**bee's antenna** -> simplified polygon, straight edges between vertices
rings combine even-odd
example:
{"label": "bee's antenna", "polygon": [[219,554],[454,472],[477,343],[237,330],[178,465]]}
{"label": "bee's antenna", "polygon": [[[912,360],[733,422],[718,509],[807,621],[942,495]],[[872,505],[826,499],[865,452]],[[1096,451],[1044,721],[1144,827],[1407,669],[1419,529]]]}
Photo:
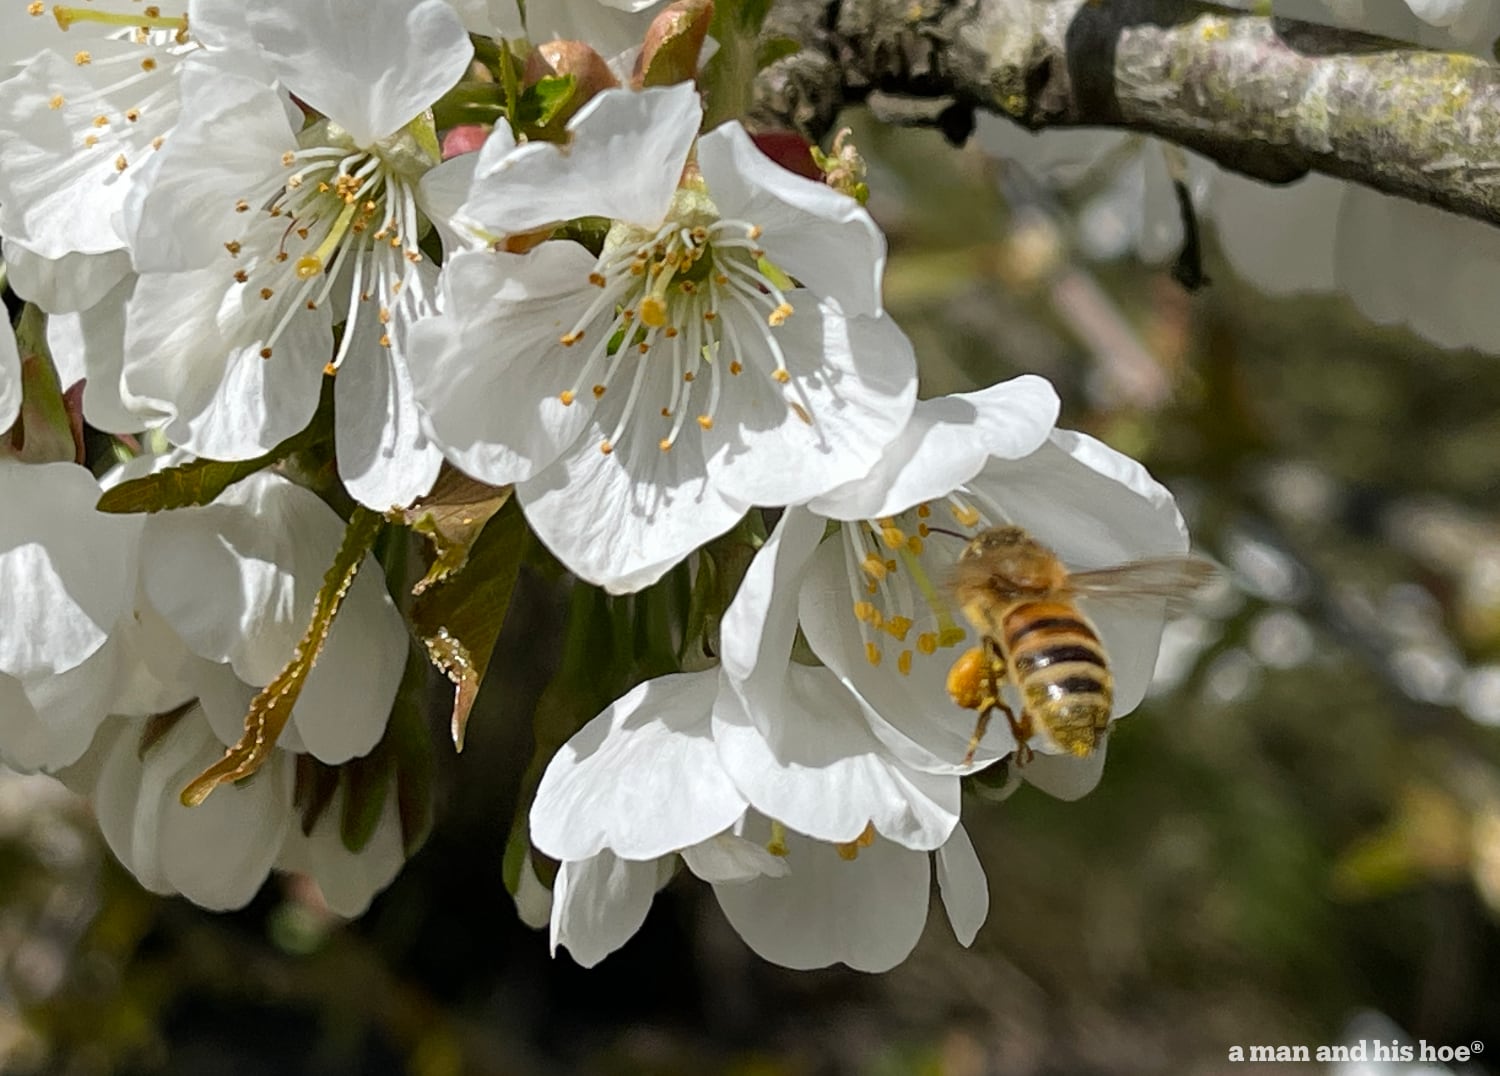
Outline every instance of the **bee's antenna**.
{"label": "bee's antenna", "polygon": [[932,533],[942,534],[956,538],[966,542],[970,541],[972,537],[945,528],[928,525],[927,530]]}

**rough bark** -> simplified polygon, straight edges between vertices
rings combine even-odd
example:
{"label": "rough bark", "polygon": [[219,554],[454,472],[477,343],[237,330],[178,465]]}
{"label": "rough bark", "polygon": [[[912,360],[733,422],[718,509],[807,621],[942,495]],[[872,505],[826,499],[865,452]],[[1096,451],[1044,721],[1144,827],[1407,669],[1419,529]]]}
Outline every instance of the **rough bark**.
{"label": "rough bark", "polygon": [[761,72],[754,122],[796,129],[815,139],[827,133],[844,104],[891,99],[905,103],[886,109],[886,119],[944,127],[955,138],[966,135],[975,109],[993,111],[1030,128],[1089,126],[1129,129],[1158,136],[1204,154],[1237,171],[1270,182],[1289,182],[1313,170],[1500,225],[1500,69],[1469,56],[1428,51],[1352,32],[1227,10],[1192,0],[778,0],[766,24],[766,36],[794,40],[800,48]]}

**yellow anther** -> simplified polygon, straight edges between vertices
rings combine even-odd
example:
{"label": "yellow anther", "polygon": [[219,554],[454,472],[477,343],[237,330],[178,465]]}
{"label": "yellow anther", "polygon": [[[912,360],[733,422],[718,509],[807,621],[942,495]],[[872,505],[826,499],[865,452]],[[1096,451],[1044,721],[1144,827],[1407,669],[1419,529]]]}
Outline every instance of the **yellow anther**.
{"label": "yellow anther", "polygon": [[75,53],[74,60],[75,64],[79,66],[89,65],[92,61],[91,53],[86,50],[81,50]]}
{"label": "yellow anther", "polygon": [[980,512],[972,506],[954,504],[950,506],[953,517],[963,527],[974,527],[980,520]]}
{"label": "yellow anther", "polygon": [[919,523],[918,528],[918,534],[924,538],[929,536],[931,532],[927,523]]}
{"label": "yellow anther", "polygon": [[858,846],[864,848],[872,846],[875,840],[877,834],[872,821],[869,821],[864,829],[854,842]]}
{"label": "yellow anther", "polygon": [[781,384],[789,383],[790,377],[789,371],[784,368],[779,368],[771,374],[773,379]]}
{"label": "yellow anther", "polygon": [[895,572],[898,567],[898,562],[892,558],[885,561],[885,565],[888,572]]}
{"label": "yellow anther", "polygon": [[759,225],[752,225],[748,231],[748,238],[753,241],[761,237],[763,230]]}
{"label": "yellow anther", "polygon": [[239,199],[235,205],[235,211],[238,213],[242,213],[246,212],[250,209],[250,205],[245,199]]}
{"label": "yellow anther", "polygon": [[783,324],[791,316],[794,311],[790,304],[783,302],[768,315],[768,323],[773,327],[778,327]]}
{"label": "yellow anther", "polygon": [[264,300],[269,301],[272,297],[274,293],[272,288],[264,287],[259,291],[260,297]]}
{"label": "yellow anther", "polygon": [[730,363],[728,368],[731,375],[739,375],[743,369],[742,364],[737,360],[735,360]]}
{"label": "yellow anther", "polygon": [[942,629],[938,638],[938,644],[945,648],[959,645],[965,641],[967,634],[963,628],[954,625]]}
{"label": "yellow anther", "polygon": [[869,623],[878,615],[875,606],[871,603],[867,601],[858,601],[853,604],[853,611],[857,620],[865,623]]}
{"label": "yellow anther", "polygon": [[140,67],[143,71],[148,72],[154,71],[157,67],[157,62],[154,58],[148,57],[141,61]]}
{"label": "yellow anther", "polygon": [[862,562],[862,567],[865,573],[877,581],[884,579],[887,573],[885,562],[876,555],[872,553],[866,555]]}
{"label": "yellow anther", "polygon": [[271,347],[267,346],[262,348],[259,353],[263,359],[270,359],[273,353]]}
{"label": "yellow anther", "polygon": [[242,284],[248,282],[248,272],[243,269],[237,269],[233,275],[235,281]]}
{"label": "yellow anther", "polygon": [[919,517],[924,519],[930,517],[931,513],[931,509],[929,505],[925,503],[919,504],[916,510]]}
{"label": "yellow anther", "polygon": [[90,148],[96,145],[99,140],[97,136],[90,134],[84,138],[84,145]]}
{"label": "yellow anther", "polygon": [[683,381],[689,383],[693,382],[695,379],[695,374],[691,371],[683,373]]}
{"label": "yellow anther", "polygon": [[138,121],[140,114],[139,109],[133,108],[126,111],[124,115],[127,121],[133,123]]}
{"label": "yellow anther", "polygon": [[325,376],[334,376],[337,372],[337,367],[331,360],[325,364],[323,371]]}
{"label": "yellow anther", "polygon": [[571,406],[575,398],[575,393],[570,390],[565,390],[559,394],[559,401],[565,406]]}
{"label": "yellow anther", "polygon": [[602,396],[607,392],[607,386],[600,384],[595,384],[592,388],[592,393],[596,399],[602,398]]}
{"label": "yellow anther", "polygon": [[559,338],[559,342],[566,347],[570,347],[577,343],[584,335],[583,330],[575,330],[563,335]]}
{"label": "yellow anther", "polygon": [[919,634],[916,645],[918,650],[924,654],[929,655],[934,654],[938,646],[938,638],[936,634],[932,632],[924,632]]}
{"label": "yellow anther", "polygon": [[45,4],[40,0],[33,0],[28,4],[27,11],[30,16],[39,16],[45,13]]}
{"label": "yellow anther", "polygon": [[858,844],[854,842],[847,842],[843,843],[836,843],[835,848],[838,855],[843,860],[852,862],[857,859],[859,848]]}
{"label": "yellow anther", "polygon": [[[923,550],[923,543],[922,536],[916,535],[912,535],[907,538],[906,544],[911,553],[920,555]],[[921,525],[924,530],[926,529],[925,525]]]}
{"label": "yellow anther", "polygon": [[61,94],[55,94],[49,101],[49,108],[53,110],[61,109],[65,103],[64,98]]}
{"label": "yellow anther", "polygon": [[669,452],[672,447],[672,441],[668,438],[664,438],[659,441],[659,449],[663,452]]}
{"label": "yellow anther", "polygon": [[697,416],[697,421],[701,428],[705,430],[710,430],[713,426],[713,420],[711,416],[705,414]]}
{"label": "yellow anther", "polygon": [[591,272],[588,277],[588,282],[592,285],[602,288],[606,285],[607,281],[603,275],[597,272]]}
{"label": "yellow anther", "polygon": [[909,649],[905,649],[900,652],[897,663],[900,674],[904,676],[908,676],[911,670],[913,657],[913,651]]}
{"label": "yellow anther", "polygon": [[882,656],[881,652],[876,644],[872,642],[865,643],[867,661],[873,666],[879,666]]}
{"label": "yellow anther", "polygon": [[603,455],[609,455],[613,452],[613,447],[610,441],[605,440],[600,443],[600,450]]}
{"label": "yellow anther", "polygon": [[906,535],[901,529],[891,524],[883,525],[881,531],[882,539],[886,546],[891,549],[900,549],[906,542]]}
{"label": "yellow anther", "polygon": [[225,248],[231,256],[237,256],[241,249],[241,244],[237,241],[230,241],[223,244]]}
{"label": "yellow anther", "polygon": [[95,117],[92,122],[94,127],[99,128],[107,126],[109,122],[108,117],[102,114]]}
{"label": "yellow anther", "polygon": [[906,637],[913,625],[913,621],[907,617],[898,615],[886,619],[884,626],[886,631],[898,640],[904,642]]}
{"label": "yellow anther", "polygon": [[114,167],[117,172],[122,172],[126,170],[128,166],[127,158],[122,153],[115,158]]}

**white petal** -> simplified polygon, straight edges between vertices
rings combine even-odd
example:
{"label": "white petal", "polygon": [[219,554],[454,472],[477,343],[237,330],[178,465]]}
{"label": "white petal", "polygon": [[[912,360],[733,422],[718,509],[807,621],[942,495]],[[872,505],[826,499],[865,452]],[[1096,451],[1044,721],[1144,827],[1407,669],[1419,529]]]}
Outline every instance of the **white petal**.
{"label": "white petal", "polygon": [[851,315],[878,315],[882,310],[880,290],[886,251],[885,239],[866,210],[854,199],[820,183],[795,174],[777,164],[758,149],[738,122],[729,122],[704,135],[698,143],[697,159],[712,198],[724,218],[744,220],[763,228],[761,243],[771,261],[819,296],[834,298]]}
{"label": "white petal", "polygon": [[950,923],[959,942],[966,947],[970,946],[988,914],[990,900],[987,878],[965,829],[960,825],[947,843],[937,850],[935,867],[940,892]]}
{"label": "white petal", "polygon": [[[327,764],[338,764],[369,753],[383,736],[404,670],[408,638],[385,584],[380,564],[371,556],[367,556],[331,628],[323,651],[308,678],[291,715],[301,748]],[[283,740],[284,746],[292,747],[292,740]],[[320,501],[318,507],[332,514]]]}
{"label": "white petal", "polygon": [[588,277],[596,262],[580,245],[551,241],[526,256],[484,251],[461,252],[447,261],[442,274],[441,315],[420,321],[411,328],[405,350],[416,396],[426,412],[433,437],[448,458],[468,474],[495,485],[528,479],[550,464],[580,433],[594,405],[586,392],[569,408],[558,397],[576,379],[576,362],[559,361],[559,337],[569,331],[592,297]]}
{"label": "white petal", "polygon": [[17,419],[22,401],[20,359],[14,333],[7,319],[6,325],[0,329],[0,433],[7,432]]}
{"label": "white petal", "polygon": [[379,321],[366,317],[355,326],[358,336],[335,379],[335,433],[339,475],[352,497],[379,512],[408,505],[430,490],[442,463],[442,452],[427,438],[405,363],[378,342],[382,327]]}
{"label": "white petal", "polygon": [[765,330],[740,303],[727,305],[721,314],[744,348],[739,355],[747,369],[725,389],[720,413],[702,439],[713,479],[726,496],[747,504],[776,505],[799,503],[868,473],[906,424],[915,402],[916,366],[910,342],[891,318],[844,317],[834,304],[812,302],[812,294],[798,288],[786,297],[797,312],[775,332],[792,378],[784,388],[771,379],[773,368],[768,351],[758,358],[753,344]]}
{"label": "white petal", "polygon": [[514,900],[518,916],[525,925],[536,930],[548,927],[552,915],[553,893],[539,880],[531,856],[528,852],[523,861]]}
{"label": "white petal", "polygon": [[183,72],[183,94],[195,106],[153,157],[150,180],[127,207],[134,267],[141,273],[176,272],[224,262],[224,244],[242,237],[252,217],[237,209],[246,193],[264,189],[287,172],[282,156],[298,148],[295,129],[289,125],[276,91],[270,86],[209,64],[187,63]]}
{"label": "white petal", "polygon": [[374,896],[389,885],[405,862],[396,790],[392,781],[386,790],[381,816],[370,839],[359,852],[351,852],[343,842],[340,823],[344,802],[343,793],[336,797],[318,820],[310,834],[304,835],[295,819],[288,829],[277,869],[308,874],[316,881],[331,911],[348,919],[364,914]]}
{"label": "white petal", "polygon": [[1036,754],[1029,763],[1017,770],[1021,777],[1047,794],[1064,801],[1074,801],[1091,792],[1098,784],[1102,776],[1108,745],[1107,737],[1089,756],[1081,759],[1070,754]]}
{"label": "white petal", "polygon": [[74,762],[86,752],[101,722],[116,701],[116,689],[120,668],[118,649],[111,640],[81,664],[65,672],[26,682],[0,673],[0,758],[11,768],[25,772],[56,769]]}
{"label": "white petal", "polygon": [[934,849],[947,840],[959,818],[959,785],[957,777],[926,774],[908,769],[891,757],[871,732],[858,702],[828,669],[793,665],[787,669],[784,693],[775,712],[764,716],[771,729],[769,737],[761,732],[731,688],[722,690],[714,708],[713,737],[721,761],[740,791],[758,811],[816,839],[843,843],[857,839],[871,823],[880,835],[913,849]]}
{"label": "white petal", "polygon": [[[858,971],[875,972],[890,970],[906,958],[917,943],[926,920],[931,875],[927,855],[880,839],[860,850],[853,862],[842,859],[833,847],[790,832],[786,834],[788,875],[780,878],[762,878],[713,888],[720,905],[737,932],[763,958],[793,969],[813,969],[841,962]],[[763,819],[747,827],[747,838],[764,841],[769,832]]]}
{"label": "white petal", "polygon": [[130,255],[122,250],[99,255],[70,253],[55,259],[42,257],[14,240],[7,238],[3,240],[4,260],[10,285],[18,295],[36,304],[50,314],[60,314],[87,310],[114,288],[130,269]]}
{"label": "white petal", "polygon": [[158,784],[152,781],[150,754],[142,781],[142,795],[161,794],[159,851],[162,874],[174,889],[197,904],[216,911],[242,907],[252,899],[268,875],[293,820],[292,799],[294,770],[289,753],[277,752],[247,781],[221,786],[199,807],[183,807],[178,797],[183,787],[220,756],[215,743],[174,776]]}
{"label": "white petal", "polygon": [[217,267],[180,273],[142,275],[128,304],[122,398],[130,410],[172,420],[165,430],[173,444],[215,459],[246,459],[261,454],[305,427],[315,411],[325,363],[332,352],[332,330],[327,307],[297,313],[277,342],[270,360],[259,354],[273,328],[257,295],[226,292],[227,272]]}
{"label": "white petal", "polygon": [[495,157],[482,148],[472,193],[462,213],[498,235],[525,232],[547,224],[585,216],[602,216],[646,227],[656,227],[666,215],[703,115],[697,92],[692,82],[639,91],[607,90],[592,98],[566,125],[573,139],[566,146],[533,141]]}
{"label": "white petal", "polygon": [[702,672],[661,677],[642,683],[586,725],[554,756],[542,778],[530,812],[531,838],[536,848],[557,860],[587,860],[606,848],[628,860],[654,859],[706,839],[736,823],[746,806],[720,765],[711,734],[710,715],[718,683],[717,669]]}
{"label": "white petal", "polygon": [[684,862],[696,877],[713,884],[731,884],[761,877],[783,878],[789,871],[785,859],[770,853],[765,847],[730,833],[723,833],[692,846],[682,849],[681,854]]}
{"label": "white petal", "polygon": [[976,475],[990,457],[1013,459],[1029,455],[1044,443],[1056,420],[1060,403],[1051,385],[1039,376],[1026,375],[974,392],[918,401],[906,429],[886,449],[877,465],[864,477],[812,500],[808,507],[823,515],[846,520],[872,519],[893,515],[924,501],[943,497]]}
{"label": "white petal", "polygon": [[[477,222],[467,221],[460,215],[460,209],[468,198],[479,154],[465,153],[441,163],[424,174],[419,182],[417,201],[420,209],[435,225],[441,237],[445,259],[450,260],[458,250],[481,248],[485,245],[474,233]],[[490,136],[509,138],[513,147],[514,143],[508,124],[501,123]]]}
{"label": "white petal", "polygon": [[78,313],[52,315],[47,322],[47,339],[63,384],[71,386],[80,378],[84,380],[83,414],[86,421],[97,428],[112,433],[136,433],[148,424],[148,418],[128,408],[122,396],[122,379],[127,306],[137,278],[131,274],[124,277],[96,303]]}
{"label": "white petal", "polygon": [[[114,60],[148,53],[132,43],[90,38],[94,64],[79,66],[51,51],[38,54],[23,73],[6,82],[0,96],[0,135],[7,149],[0,156],[0,231],[45,258],[61,258],[70,253],[102,254],[123,249],[126,242],[115,225],[134,179],[128,165],[149,155],[150,134],[117,118],[129,105],[110,92],[101,97],[93,79]],[[95,130],[95,117],[112,113],[117,119]],[[170,88],[170,77],[164,69],[155,77]],[[174,93],[162,108],[176,111]],[[96,144],[86,144],[83,132],[92,132]],[[116,163],[123,156],[128,168],[121,172]]]}
{"label": "white petal", "polygon": [[[553,466],[517,486],[518,498],[535,535],[576,575],[613,593],[629,593],[650,585],[702,544],[730,530],[749,506],[726,498],[709,481],[694,437],[681,438],[670,452],[662,452],[643,430],[628,431],[623,443],[607,455],[598,448],[609,427],[600,424],[618,413],[618,401],[607,400],[576,444]],[[663,382],[672,374],[669,368],[649,372],[643,399],[667,398]],[[661,389],[653,398],[652,382]]]}
{"label": "white petal", "polygon": [[345,129],[358,146],[367,147],[408,124],[460,80],[472,56],[472,47],[453,8],[442,0],[282,0],[247,7],[248,22],[272,69],[292,93]]}
{"label": "white petal", "polygon": [[100,488],[88,470],[70,463],[26,464],[0,458],[0,502],[8,507],[0,515],[0,594],[5,595],[5,623],[0,635],[0,672],[26,680],[59,674],[77,666],[103,646],[116,623],[129,609],[135,586],[134,564],[140,521],[93,512]]}
{"label": "white petal", "polygon": [[786,510],[762,548],[756,553],[721,623],[721,659],[724,672],[736,681],[735,690],[746,699],[752,719],[763,732],[768,731],[767,706],[779,698],[797,627],[797,590],[807,566],[823,535],[824,519],[795,506]]}
{"label": "white petal", "polygon": [[551,924],[551,945],[554,955],[559,944],[567,948],[575,961],[584,967],[592,967],[629,940],[643,923],[657,889],[658,871],[657,863],[622,860],[605,850],[591,859],[561,863],[554,883]]}

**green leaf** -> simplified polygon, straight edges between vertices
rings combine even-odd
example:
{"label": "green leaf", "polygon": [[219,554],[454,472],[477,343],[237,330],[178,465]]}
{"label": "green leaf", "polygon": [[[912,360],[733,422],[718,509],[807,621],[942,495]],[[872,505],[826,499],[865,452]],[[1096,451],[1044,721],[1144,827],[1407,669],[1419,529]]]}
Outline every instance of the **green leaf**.
{"label": "green leaf", "polygon": [[469,551],[467,564],[443,583],[424,592],[412,608],[412,623],[433,664],[456,685],[451,727],[455,749],[462,750],[467,722],[506,615],[527,542],[527,530],[518,506],[509,502],[484,525]]}
{"label": "green leaf", "polygon": [[382,517],[361,506],[356,508],[346,528],[344,539],[319,591],[310,623],[292,658],[277,675],[252,701],[245,720],[245,733],[238,743],[227,750],[223,758],[194,779],[179,796],[184,806],[198,806],[220,785],[245,779],[254,774],[271,754],[333,625],[343,599],[385,522]]}
{"label": "green leaf", "polygon": [[386,515],[390,521],[400,523],[429,538],[436,554],[429,570],[413,589],[414,595],[420,595],[435,583],[442,582],[465,566],[473,546],[487,523],[510,499],[512,487],[493,487],[480,482],[445,464],[430,492],[410,508],[393,510]]}
{"label": "green leaf", "polygon": [[758,71],[758,35],[770,5],[769,0],[721,0],[716,6],[710,32],[720,47],[704,69],[702,79],[707,97],[703,129],[708,131],[721,123],[742,117],[749,109],[754,78]]}
{"label": "green leaf", "polygon": [[100,511],[115,513],[154,513],[162,510],[183,508],[211,503],[231,485],[290,456],[316,448],[331,439],[331,379],[325,376],[322,397],[313,419],[305,429],[289,437],[261,456],[241,461],[197,459],[122,483],[103,493],[97,505]]}
{"label": "green leaf", "polygon": [[516,125],[527,130],[545,128],[551,123],[571,100],[577,89],[577,79],[572,74],[544,77],[521,92],[517,102],[514,120]]}

